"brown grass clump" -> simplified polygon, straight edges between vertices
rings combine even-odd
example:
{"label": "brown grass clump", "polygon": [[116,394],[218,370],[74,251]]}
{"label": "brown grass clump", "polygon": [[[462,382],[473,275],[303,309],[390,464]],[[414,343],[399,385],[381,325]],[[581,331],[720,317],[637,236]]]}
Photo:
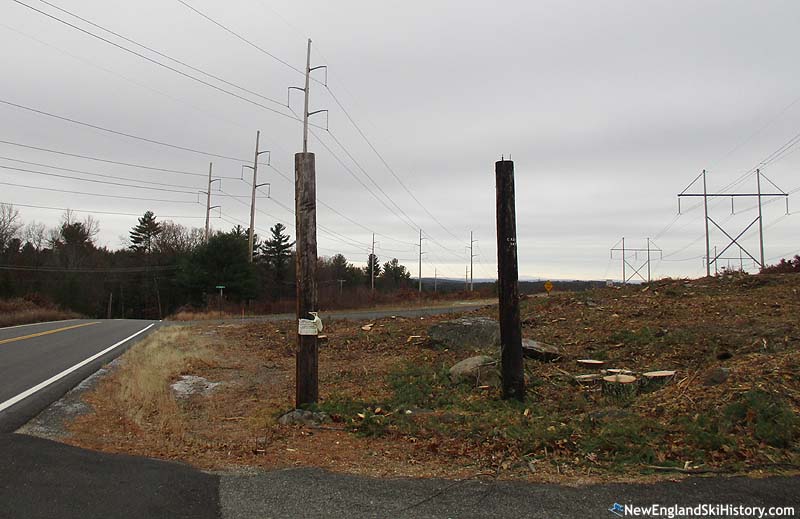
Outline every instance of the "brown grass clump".
{"label": "brown grass clump", "polygon": [[208,342],[185,328],[169,327],[163,328],[152,334],[121,357],[121,364],[113,377],[102,382],[103,405],[108,405],[116,409],[120,421],[130,432],[148,430],[174,438],[184,437],[188,418],[176,399],[170,385],[179,375],[193,371],[197,367],[213,362],[214,354],[208,347]]}
{"label": "brown grass clump", "polygon": [[68,311],[64,311],[54,306],[44,304],[40,304],[26,299],[17,298],[9,300],[0,300],[0,327],[4,327],[41,322],[80,318],[79,314]]}

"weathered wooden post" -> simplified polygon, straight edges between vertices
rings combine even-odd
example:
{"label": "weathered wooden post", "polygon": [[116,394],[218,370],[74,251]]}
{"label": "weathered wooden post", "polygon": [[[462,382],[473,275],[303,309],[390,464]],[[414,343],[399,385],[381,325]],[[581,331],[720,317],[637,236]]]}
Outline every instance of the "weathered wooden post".
{"label": "weathered wooden post", "polygon": [[501,334],[501,357],[502,393],[504,399],[514,398],[521,401],[525,398],[524,366],[519,305],[518,272],[518,260],[516,236],[515,209],[514,166],[512,161],[501,160],[495,163],[496,183],[496,195],[499,311]]}
{"label": "weathered wooden post", "polygon": [[318,307],[316,268],[317,260],[316,211],[315,154],[306,152],[295,154],[296,240],[296,311],[298,323],[296,362],[296,407],[316,403],[318,399],[318,357],[317,334],[313,329],[308,331],[307,320],[313,319]]}

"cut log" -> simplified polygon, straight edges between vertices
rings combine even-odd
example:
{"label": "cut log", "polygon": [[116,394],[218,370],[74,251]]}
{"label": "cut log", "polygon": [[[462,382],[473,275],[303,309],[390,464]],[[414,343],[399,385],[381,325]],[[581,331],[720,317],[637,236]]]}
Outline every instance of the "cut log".
{"label": "cut log", "polygon": [[674,379],[676,371],[671,370],[663,370],[659,371],[654,371],[643,373],[640,380],[640,383],[642,390],[649,391],[653,391],[659,389]]}
{"label": "cut log", "polygon": [[606,373],[612,375],[633,375],[636,373],[630,370],[614,368],[610,368],[603,371]]}
{"label": "cut log", "polygon": [[600,368],[605,365],[605,361],[590,359],[578,359],[576,362],[580,365],[585,367],[596,368]]}
{"label": "cut log", "polygon": [[623,374],[615,374],[602,377],[602,381],[603,393],[608,396],[613,398],[622,400],[633,397],[636,393],[638,388],[637,383],[637,377]]}
{"label": "cut log", "polygon": [[574,377],[575,382],[581,385],[592,385],[600,383],[604,377],[600,374],[584,374],[582,375],[578,375]]}
{"label": "cut log", "polygon": [[561,352],[558,347],[551,345],[528,339],[523,339],[522,342],[523,353],[524,357],[535,359],[544,362],[554,362],[560,360],[562,356]]}

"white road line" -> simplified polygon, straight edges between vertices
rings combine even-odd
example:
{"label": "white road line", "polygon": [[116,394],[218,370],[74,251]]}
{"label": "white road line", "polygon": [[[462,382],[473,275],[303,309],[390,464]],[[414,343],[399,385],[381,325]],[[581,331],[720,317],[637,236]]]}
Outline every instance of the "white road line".
{"label": "white road line", "polygon": [[48,379],[0,404],[0,412],[1,412],[55,382],[77,370],[98,358],[111,351],[130,340],[152,328],[156,324],[152,323],[143,329],[105,349],[73,366],[59,373]]}
{"label": "white road line", "polygon": [[68,319],[64,320],[58,320],[42,322],[32,323],[12,326],[0,328],[0,331],[12,329],[17,328],[33,326],[40,325],[66,322],[78,320],[79,319]]}

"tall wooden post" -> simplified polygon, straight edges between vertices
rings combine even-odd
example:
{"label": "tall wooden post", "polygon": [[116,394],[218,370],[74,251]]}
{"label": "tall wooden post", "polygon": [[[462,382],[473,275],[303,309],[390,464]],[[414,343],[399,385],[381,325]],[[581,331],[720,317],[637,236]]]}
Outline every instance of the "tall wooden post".
{"label": "tall wooden post", "polygon": [[[299,329],[299,319],[313,319],[310,313],[318,311],[317,281],[316,277],[317,255],[315,162],[314,153],[295,153],[296,251],[296,267],[297,291],[296,314]],[[316,335],[300,335],[298,330],[296,360],[296,405],[299,409],[303,405],[316,403],[318,399],[318,351]]]}
{"label": "tall wooden post", "polygon": [[524,366],[519,304],[518,273],[518,260],[516,236],[514,170],[513,162],[502,160],[495,163],[496,183],[496,195],[499,308],[501,335],[502,394],[504,399],[514,398],[521,401],[525,399]]}

